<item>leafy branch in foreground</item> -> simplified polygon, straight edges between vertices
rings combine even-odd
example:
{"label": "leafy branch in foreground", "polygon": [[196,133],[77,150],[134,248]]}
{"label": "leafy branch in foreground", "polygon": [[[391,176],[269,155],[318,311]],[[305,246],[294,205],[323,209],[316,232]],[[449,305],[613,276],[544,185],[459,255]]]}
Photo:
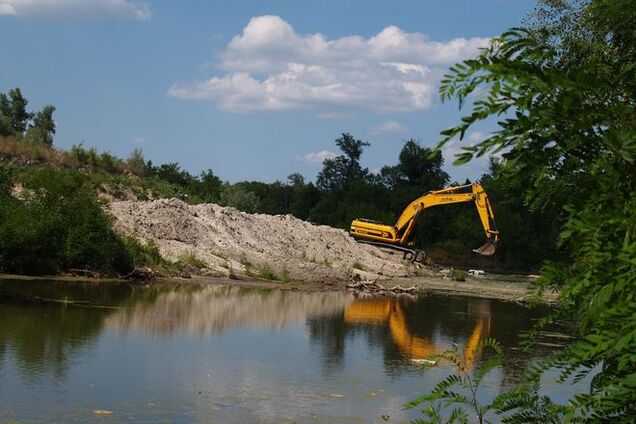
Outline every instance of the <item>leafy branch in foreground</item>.
{"label": "leafy branch in foreground", "polygon": [[572,415],[589,422],[633,422],[636,411],[636,235],[636,11],[633,0],[542,1],[550,13],[542,15],[559,17],[505,32],[477,57],[454,66],[440,85],[443,100],[457,99],[461,107],[471,100],[472,109],[459,124],[442,132],[443,138],[438,147],[456,138],[463,139],[468,130],[482,120],[497,118],[499,129],[482,142],[464,148],[455,163],[463,163],[487,153],[502,152],[513,179],[527,180],[526,203],[529,208],[560,208],[564,216],[559,244],[570,252],[566,261],[545,264],[536,292],[550,288],[560,290],[559,308],[545,323],[563,316],[578,322],[578,337],[573,343],[539,366],[539,372],[555,367],[560,370],[562,382],[572,377],[578,380],[600,369],[592,380],[589,393],[571,399]]}
{"label": "leafy branch in foreground", "polygon": [[[458,423],[462,424],[476,421],[481,424],[492,423],[493,418],[507,424],[527,424],[539,422],[547,424],[558,424],[567,420],[572,410],[569,406],[556,404],[547,396],[539,394],[539,384],[540,372],[529,376],[528,380],[512,391],[500,394],[490,403],[480,404],[478,400],[478,394],[484,380],[489,373],[502,365],[502,347],[495,339],[485,338],[473,352],[462,352],[456,347],[432,358],[435,365],[441,360],[450,362],[453,367],[453,373],[436,385],[432,391],[411,401],[405,405],[406,409],[421,407],[420,412],[426,416],[413,421],[414,424]],[[486,353],[491,356],[473,368],[472,363],[476,356],[484,357]]]}
{"label": "leafy branch in foreground", "polygon": [[[482,405],[477,401],[477,394],[484,377],[491,371],[501,365],[501,346],[496,340],[486,337],[476,348],[474,352],[462,352],[456,347],[432,358],[436,365],[440,360],[451,362],[455,372],[437,384],[432,391],[409,402],[405,406],[406,410],[424,405],[420,411],[427,417],[423,419],[418,419],[412,422],[419,424],[444,422],[443,411],[450,409],[450,413],[446,419],[445,423],[468,423],[470,415],[476,417],[480,424],[491,422],[486,417],[494,415],[496,404],[493,402]],[[476,367],[472,367],[472,362],[475,356],[482,355],[485,350],[495,354]]]}

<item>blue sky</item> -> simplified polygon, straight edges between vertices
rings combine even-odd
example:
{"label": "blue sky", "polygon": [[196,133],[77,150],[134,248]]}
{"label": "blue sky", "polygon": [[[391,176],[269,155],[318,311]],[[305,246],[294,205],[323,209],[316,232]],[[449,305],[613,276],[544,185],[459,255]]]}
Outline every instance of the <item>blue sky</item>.
{"label": "blue sky", "polygon": [[[440,105],[436,87],[445,69],[456,61],[470,56],[492,36],[518,24],[535,3],[527,0],[367,1],[240,1],[26,0],[0,0],[0,92],[20,86],[34,110],[49,102],[58,108],[55,115],[58,130],[54,145],[65,148],[80,142],[125,157],[136,147],[155,163],[178,162],[194,174],[209,168],[223,179],[273,181],[298,171],[312,180],[321,168],[320,160],[336,152],[333,140],[345,131],[372,144],[363,155],[363,164],[376,172],[382,165],[395,163],[404,140],[413,137],[425,145],[435,146],[441,130],[458,121],[461,115],[455,103]],[[485,169],[485,160],[455,168],[448,159],[446,169],[456,180],[478,177]],[[467,135],[475,142],[496,127],[488,122]],[[451,157],[458,146],[452,144],[444,153]]]}

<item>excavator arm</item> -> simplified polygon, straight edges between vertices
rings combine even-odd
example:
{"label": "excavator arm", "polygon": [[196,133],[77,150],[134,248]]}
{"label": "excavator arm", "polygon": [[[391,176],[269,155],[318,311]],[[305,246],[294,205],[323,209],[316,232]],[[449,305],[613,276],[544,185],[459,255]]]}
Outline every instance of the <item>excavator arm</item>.
{"label": "excavator arm", "polygon": [[499,233],[496,228],[493,211],[486,193],[480,184],[475,183],[468,185],[448,188],[436,191],[432,191],[412,201],[405,209],[394,226],[387,225],[363,219],[357,219],[352,222],[350,233],[354,238],[371,241],[387,245],[406,246],[409,242],[419,213],[428,208],[441,205],[445,205],[457,203],[474,202],[486,236],[486,243],[473,251],[479,254],[489,256],[495,253],[499,238]]}

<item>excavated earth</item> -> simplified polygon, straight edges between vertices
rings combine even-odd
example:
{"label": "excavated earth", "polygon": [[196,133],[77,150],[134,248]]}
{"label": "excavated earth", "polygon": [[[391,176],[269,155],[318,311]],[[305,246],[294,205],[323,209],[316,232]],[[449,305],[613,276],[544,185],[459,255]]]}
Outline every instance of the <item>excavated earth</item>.
{"label": "excavated earth", "polygon": [[190,205],[178,199],[162,199],[150,201],[120,201],[111,203],[108,208],[115,219],[116,231],[133,236],[144,242],[151,240],[157,244],[163,257],[174,262],[193,255],[206,263],[206,272],[212,275],[231,277],[239,275],[257,276],[269,267],[278,276],[288,276],[290,280],[309,282],[340,282],[348,280],[353,272],[369,279],[390,279],[431,275],[435,274],[421,265],[403,261],[401,253],[381,250],[375,247],[357,243],[343,230],[321,225],[315,225],[288,215],[247,214],[230,207],[224,207],[214,204]]}

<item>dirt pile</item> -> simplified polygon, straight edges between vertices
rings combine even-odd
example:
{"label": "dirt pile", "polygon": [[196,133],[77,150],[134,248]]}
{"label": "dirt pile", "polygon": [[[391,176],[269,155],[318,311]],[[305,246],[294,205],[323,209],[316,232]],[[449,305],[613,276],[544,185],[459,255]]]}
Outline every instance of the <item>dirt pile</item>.
{"label": "dirt pile", "polygon": [[[343,281],[348,279],[353,272],[370,276],[380,274],[385,277],[407,277],[426,272],[421,267],[402,260],[402,254],[398,252],[384,252],[372,246],[356,243],[344,230],[312,224],[289,215],[248,214],[229,207],[224,207],[214,204],[190,205],[176,199],[161,199],[152,201],[126,201],[114,202],[109,205],[109,211],[116,218],[115,227],[117,231],[134,236],[143,241],[151,239],[158,245],[163,256],[170,260],[175,261],[188,255],[194,255],[205,262],[209,271],[218,275],[231,276],[238,274],[271,278],[288,278],[301,281]],[[266,272],[269,268],[273,275]]]}

